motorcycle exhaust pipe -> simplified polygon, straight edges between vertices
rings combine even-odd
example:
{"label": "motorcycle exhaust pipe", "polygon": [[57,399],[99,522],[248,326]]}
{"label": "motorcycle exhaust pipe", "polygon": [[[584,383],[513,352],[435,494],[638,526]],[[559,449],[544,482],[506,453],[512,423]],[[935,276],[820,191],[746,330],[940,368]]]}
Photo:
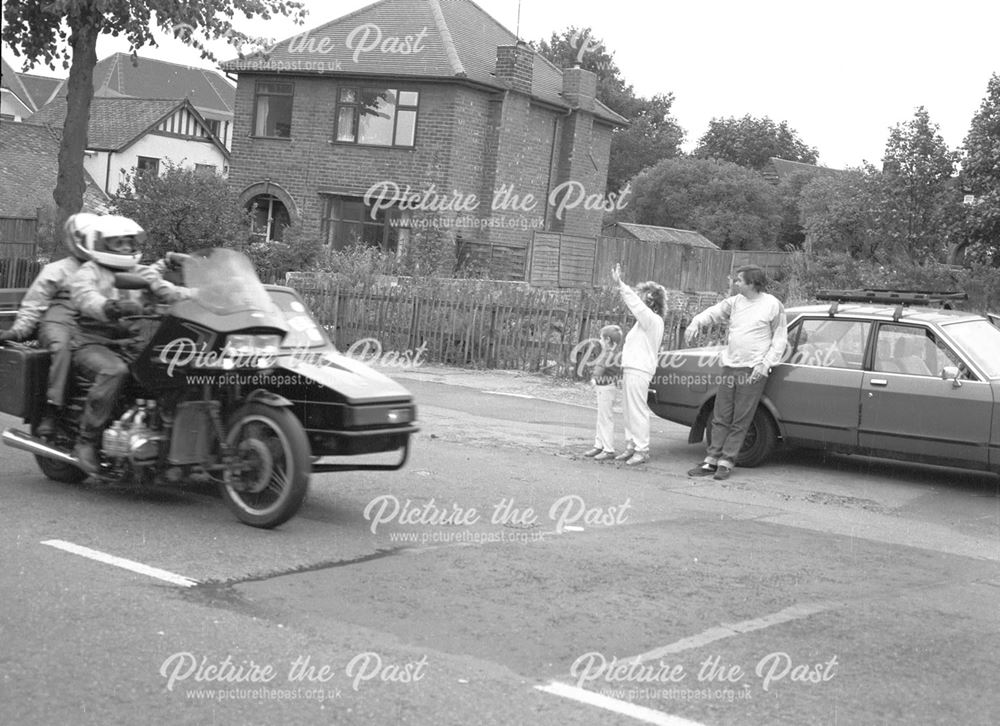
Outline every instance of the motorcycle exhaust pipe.
{"label": "motorcycle exhaust pipe", "polygon": [[2,434],[3,444],[41,456],[79,467],[80,463],[76,457],[54,448],[40,440],[16,429],[5,429]]}

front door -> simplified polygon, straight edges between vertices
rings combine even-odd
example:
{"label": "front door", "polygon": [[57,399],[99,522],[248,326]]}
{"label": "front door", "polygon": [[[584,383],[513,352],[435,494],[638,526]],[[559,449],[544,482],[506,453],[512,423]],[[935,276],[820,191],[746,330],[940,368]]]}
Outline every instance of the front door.
{"label": "front door", "polygon": [[[993,392],[989,382],[976,380],[961,358],[930,330],[921,326],[884,323],[877,328],[872,370],[865,372],[861,393],[861,415],[859,442],[861,448],[916,460],[934,459],[974,468],[986,468],[993,407]],[[941,373],[945,366],[954,366],[961,370],[957,386],[954,380],[942,380]]]}

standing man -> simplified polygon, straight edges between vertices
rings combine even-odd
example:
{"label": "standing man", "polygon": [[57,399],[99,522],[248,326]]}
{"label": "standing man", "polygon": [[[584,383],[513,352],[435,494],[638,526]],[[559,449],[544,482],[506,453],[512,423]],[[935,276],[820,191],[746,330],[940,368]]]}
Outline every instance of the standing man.
{"label": "standing man", "polygon": [[763,269],[754,264],[737,268],[734,286],[737,294],[727,298],[695,316],[685,332],[685,339],[689,346],[703,328],[710,325],[729,323],[727,346],[721,354],[722,378],[715,400],[710,442],[704,462],[687,472],[689,476],[712,476],[717,480],[727,479],[731,473],[764,389],[771,367],[780,362],[787,344],[787,323],[783,304],[765,291],[768,280]]}

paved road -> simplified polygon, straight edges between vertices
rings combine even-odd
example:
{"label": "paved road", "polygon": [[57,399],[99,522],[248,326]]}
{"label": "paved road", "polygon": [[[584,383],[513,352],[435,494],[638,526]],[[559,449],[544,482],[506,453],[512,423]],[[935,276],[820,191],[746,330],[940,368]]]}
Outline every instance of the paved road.
{"label": "paved road", "polygon": [[[266,533],[237,524],[213,492],[202,487],[142,492],[88,485],[73,487],[45,481],[22,451],[0,450],[4,497],[0,517],[0,723],[35,724],[189,723],[498,724],[542,723],[996,723],[1000,714],[995,688],[995,655],[1000,645],[1000,496],[995,478],[949,470],[789,451],[767,468],[740,471],[727,483],[688,479],[682,473],[699,453],[678,426],[655,421],[653,462],[637,471],[580,459],[590,439],[592,412],[587,408],[442,384],[411,376],[403,380],[419,398],[423,429],[403,472],[318,475],[302,513],[280,529]],[[162,569],[195,582],[190,588],[68,552],[64,542]]]}

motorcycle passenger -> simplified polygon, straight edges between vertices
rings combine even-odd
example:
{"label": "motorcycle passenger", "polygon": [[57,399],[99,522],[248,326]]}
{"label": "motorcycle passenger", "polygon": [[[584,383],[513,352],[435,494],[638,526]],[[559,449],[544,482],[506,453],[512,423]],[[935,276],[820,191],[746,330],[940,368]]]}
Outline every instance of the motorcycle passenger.
{"label": "motorcycle passenger", "polygon": [[97,214],[77,213],[69,217],[64,224],[64,243],[71,255],[52,262],[44,266],[24,295],[12,327],[0,333],[0,342],[12,341],[23,342],[36,336],[40,345],[51,352],[45,410],[36,430],[37,436],[48,437],[54,433],[54,424],[65,402],[65,389],[72,358],[71,342],[76,326],[76,311],[70,300],[69,281],[79,270],[86,258],[80,245],[88,228],[98,219]]}
{"label": "motorcycle passenger", "polygon": [[98,218],[88,231],[80,246],[87,259],[70,282],[71,300],[79,312],[77,333],[74,338],[73,364],[80,373],[92,382],[81,417],[79,437],[73,453],[84,470],[91,474],[98,470],[97,448],[103,428],[112,414],[113,408],[136,355],[134,329],[124,317],[143,313],[143,291],[117,289],[114,285],[115,272],[125,271],[138,274],[149,284],[149,292],[160,302],[172,302],[188,296],[188,290],[166,282],[155,268],[139,264],[145,232],[135,221],[124,217],[109,215]]}

